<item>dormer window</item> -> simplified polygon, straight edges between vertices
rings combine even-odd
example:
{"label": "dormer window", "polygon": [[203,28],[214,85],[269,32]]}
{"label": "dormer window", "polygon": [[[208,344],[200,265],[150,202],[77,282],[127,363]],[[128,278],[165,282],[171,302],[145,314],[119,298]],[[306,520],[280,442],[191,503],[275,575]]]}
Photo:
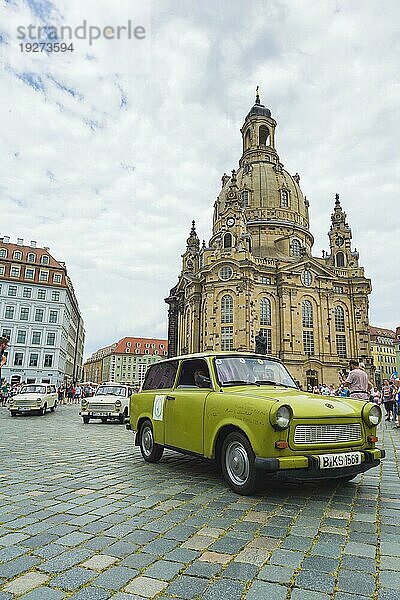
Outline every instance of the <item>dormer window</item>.
{"label": "dormer window", "polygon": [[22,252],[20,251],[14,251],[13,259],[14,258],[16,260],[21,260],[22,258]]}
{"label": "dormer window", "polygon": [[6,258],[7,256],[7,250],[3,248],[1,248],[0,251],[0,258]]}
{"label": "dormer window", "polygon": [[281,192],[281,207],[285,207],[285,208],[289,207],[289,193],[286,189],[282,189]]}
{"label": "dormer window", "polygon": [[36,255],[33,253],[28,253],[27,258],[27,262],[29,262],[34,263],[36,260]]}
{"label": "dormer window", "polygon": [[44,264],[49,264],[49,257],[46,255],[42,255],[41,259],[41,263]]}
{"label": "dormer window", "polygon": [[249,191],[247,190],[243,190],[241,193],[241,208],[243,209],[248,207],[249,205]]}
{"label": "dormer window", "polygon": [[293,239],[291,242],[291,256],[295,257],[299,257],[301,254],[301,244],[299,240],[297,239]]}

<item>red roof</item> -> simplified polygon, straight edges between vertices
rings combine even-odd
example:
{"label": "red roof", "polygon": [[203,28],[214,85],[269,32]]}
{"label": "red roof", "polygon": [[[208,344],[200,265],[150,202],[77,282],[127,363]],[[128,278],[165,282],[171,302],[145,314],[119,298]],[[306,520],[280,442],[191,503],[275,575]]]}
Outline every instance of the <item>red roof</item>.
{"label": "red roof", "polygon": [[126,349],[130,348],[134,350],[139,350],[143,351],[142,354],[146,350],[150,350],[149,354],[153,354],[155,349],[157,350],[157,354],[161,352],[163,355],[168,349],[168,341],[164,339],[149,338],[129,337],[125,337],[118,341],[116,347],[112,351],[112,353],[126,353]]}
{"label": "red roof", "polygon": [[375,336],[380,336],[392,338],[395,338],[396,333],[392,330],[374,326],[370,326],[370,335]]}

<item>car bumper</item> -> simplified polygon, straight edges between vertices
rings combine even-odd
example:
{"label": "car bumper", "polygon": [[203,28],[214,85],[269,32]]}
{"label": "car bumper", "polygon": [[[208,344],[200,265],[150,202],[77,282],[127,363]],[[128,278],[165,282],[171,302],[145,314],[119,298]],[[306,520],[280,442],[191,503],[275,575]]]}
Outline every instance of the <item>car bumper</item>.
{"label": "car bumper", "polygon": [[256,457],[255,461],[255,465],[258,470],[268,473],[280,479],[287,479],[299,481],[313,481],[331,479],[337,479],[354,476],[380,464],[380,459],[385,457],[385,450],[381,449],[372,449],[370,450],[361,451],[362,457],[362,462],[358,465],[325,469],[321,469],[319,463],[318,455],[311,455],[275,458],[264,458]]}
{"label": "car bumper", "polygon": [[9,407],[10,412],[21,413],[29,412],[34,411],[38,411],[42,409],[42,406],[33,405],[35,406],[31,406],[27,407],[28,406],[23,407],[13,406]]}

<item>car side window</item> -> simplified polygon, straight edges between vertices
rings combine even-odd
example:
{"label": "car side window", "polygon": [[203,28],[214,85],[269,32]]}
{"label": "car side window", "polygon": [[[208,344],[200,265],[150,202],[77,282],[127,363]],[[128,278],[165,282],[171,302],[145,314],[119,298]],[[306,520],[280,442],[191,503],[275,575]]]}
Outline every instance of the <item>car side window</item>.
{"label": "car side window", "polygon": [[208,366],[205,360],[199,359],[190,359],[188,360],[183,360],[178,382],[177,387],[182,388],[182,387],[211,388],[211,380]]}
{"label": "car side window", "polygon": [[165,389],[172,388],[174,383],[178,366],[178,361],[169,361],[167,362],[163,362],[157,363],[151,366],[148,371],[142,388],[142,391],[156,389]]}

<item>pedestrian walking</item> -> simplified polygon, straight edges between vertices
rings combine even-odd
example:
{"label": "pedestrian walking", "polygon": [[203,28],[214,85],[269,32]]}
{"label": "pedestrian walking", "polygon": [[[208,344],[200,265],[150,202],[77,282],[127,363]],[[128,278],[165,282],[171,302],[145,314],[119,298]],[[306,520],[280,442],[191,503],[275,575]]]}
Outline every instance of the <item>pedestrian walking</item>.
{"label": "pedestrian walking", "polygon": [[393,410],[393,403],[394,391],[393,386],[388,379],[385,379],[382,386],[381,395],[381,399],[384,404],[386,412],[386,421],[390,421],[392,416]]}
{"label": "pedestrian walking", "polygon": [[368,392],[370,386],[367,373],[359,367],[359,362],[355,359],[351,359],[349,363],[350,372],[348,374],[345,381],[343,381],[343,385],[347,386],[349,390],[351,399],[354,399],[366,401],[369,399],[369,390]]}

